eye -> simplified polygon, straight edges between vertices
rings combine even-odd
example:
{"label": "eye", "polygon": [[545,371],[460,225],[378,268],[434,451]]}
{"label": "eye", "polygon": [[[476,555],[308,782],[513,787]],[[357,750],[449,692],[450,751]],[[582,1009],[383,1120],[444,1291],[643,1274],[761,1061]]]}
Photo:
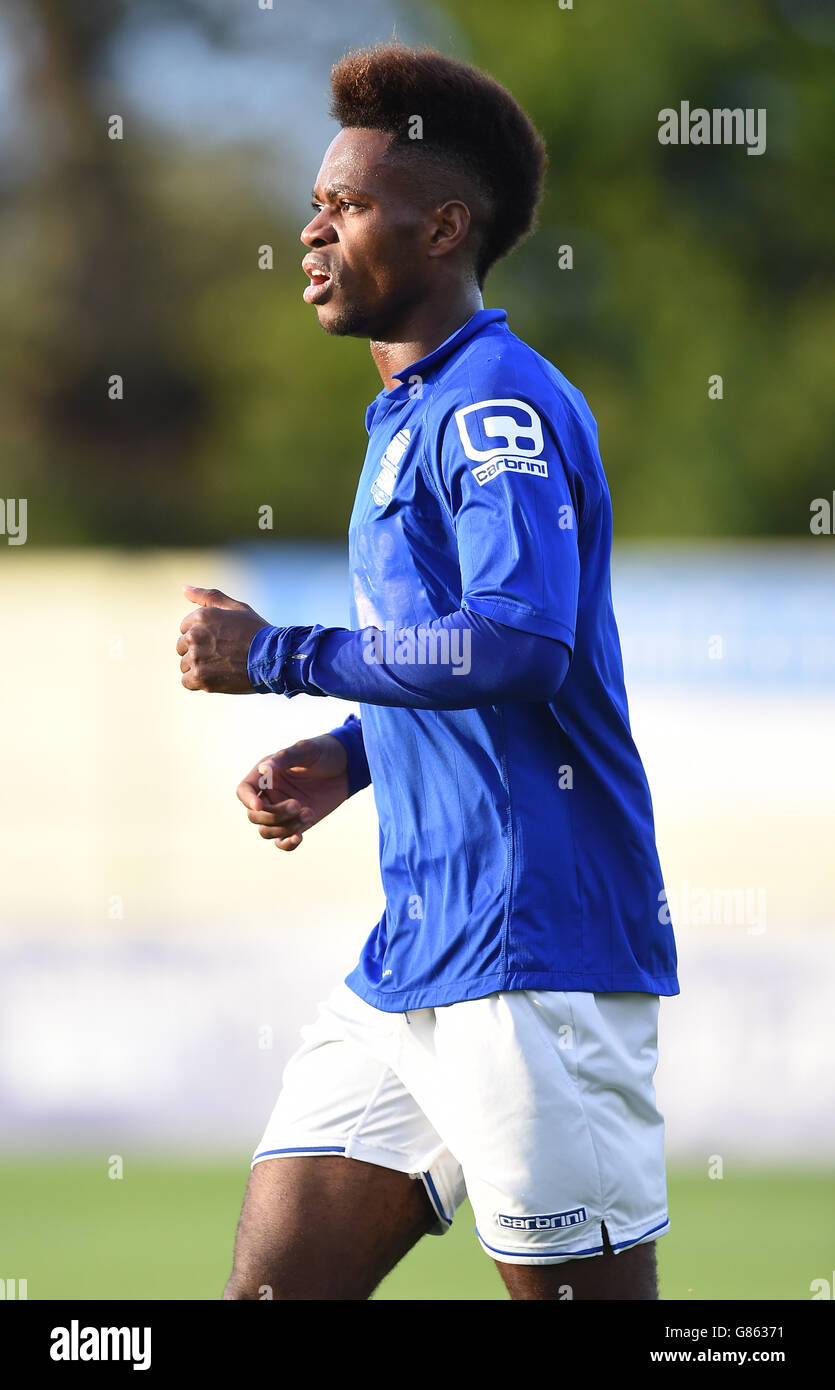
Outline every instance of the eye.
{"label": "eye", "polygon": [[340,199],[339,204],[343,210],[351,208],[361,208],[363,204],[346,199]]}

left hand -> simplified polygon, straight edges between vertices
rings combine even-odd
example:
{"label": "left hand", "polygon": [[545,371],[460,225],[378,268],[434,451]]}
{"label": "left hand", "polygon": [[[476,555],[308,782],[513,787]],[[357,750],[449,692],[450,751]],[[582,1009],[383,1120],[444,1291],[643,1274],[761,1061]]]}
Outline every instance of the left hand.
{"label": "left hand", "polygon": [[247,658],[253,636],[268,623],[250,607],[214,589],[207,589],[186,585],[183,591],[186,597],[200,606],[185,617],[180,626],[181,636],[177,643],[177,652],[181,657],[182,685],[188,690],[202,690],[214,693],[254,693],[247,671]]}

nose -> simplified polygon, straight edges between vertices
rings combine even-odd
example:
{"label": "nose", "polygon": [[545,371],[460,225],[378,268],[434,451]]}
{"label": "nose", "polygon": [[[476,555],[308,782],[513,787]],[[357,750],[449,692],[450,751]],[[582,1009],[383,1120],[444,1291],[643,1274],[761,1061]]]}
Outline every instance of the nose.
{"label": "nose", "polygon": [[337,238],[335,230],[328,218],[326,210],[323,209],[305,226],[300,235],[300,239],[307,248],[313,249],[336,242]]}

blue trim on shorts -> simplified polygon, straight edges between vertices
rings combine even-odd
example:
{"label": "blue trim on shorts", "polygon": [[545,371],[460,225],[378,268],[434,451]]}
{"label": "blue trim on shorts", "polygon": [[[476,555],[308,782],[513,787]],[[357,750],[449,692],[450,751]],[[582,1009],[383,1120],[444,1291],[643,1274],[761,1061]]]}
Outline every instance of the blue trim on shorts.
{"label": "blue trim on shorts", "polygon": [[447,1216],[445,1212],[436,1188],[429,1172],[425,1171],[422,1175],[432,1201],[437,1213],[447,1225],[451,1226],[452,1222],[452,1217]]}
{"label": "blue trim on shorts", "polygon": [[258,1159],[276,1155],[325,1153],[338,1154],[345,1154],[345,1147],[331,1146],[312,1146],[308,1147],[295,1146],[291,1147],[275,1149],[256,1154],[250,1162],[254,1162]]}
{"label": "blue trim on shorts", "polygon": [[642,1235],[632,1239],[614,1244],[612,1246],[613,1252],[632,1245],[661,1230],[670,1225],[668,1216],[663,1221]]}
{"label": "blue trim on shorts", "polygon": [[[585,1256],[603,1253],[605,1247],[601,1244],[600,1246],[581,1250],[559,1250],[553,1251],[543,1250],[532,1247],[512,1251],[499,1249],[488,1244],[481,1235],[476,1225],[475,1232],[479,1240],[487,1249],[496,1254],[520,1257],[527,1256],[540,1258]],[[611,1245],[613,1252],[635,1244],[670,1225],[668,1216],[664,1221],[639,1236]]]}

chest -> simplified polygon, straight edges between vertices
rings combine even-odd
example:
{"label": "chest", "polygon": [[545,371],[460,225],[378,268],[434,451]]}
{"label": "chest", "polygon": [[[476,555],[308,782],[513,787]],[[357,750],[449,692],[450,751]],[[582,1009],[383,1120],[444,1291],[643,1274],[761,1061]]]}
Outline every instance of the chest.
{"label": "chest", "polygon": [[460,574],[453,522],[438,493],[438,483],[432,480],[424,453],[425,434],[420,419],[411,418],[376,427],[370,438],[349,525],[352,619],[356,626],[384,626],[386,622],[408,624],[424,622],[454,610],[460,601]]}

